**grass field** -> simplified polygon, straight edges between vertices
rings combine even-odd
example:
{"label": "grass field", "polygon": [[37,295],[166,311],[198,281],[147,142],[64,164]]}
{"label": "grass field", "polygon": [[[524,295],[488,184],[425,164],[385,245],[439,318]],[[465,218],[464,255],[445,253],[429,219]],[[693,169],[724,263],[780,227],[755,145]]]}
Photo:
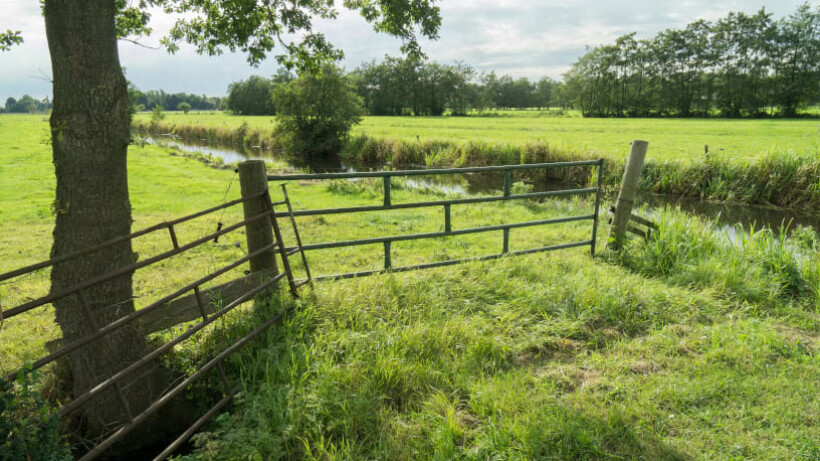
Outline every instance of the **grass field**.
{"label": "grass field", "polygon": [[[230,409],[196,437],[197,450],[185,459],[747,459],[820,459],[820,241],[810,230],[776,238],[769,232],[728,232],[671,209],[653,216],[660,228],[651,241],[632,240],[623,256],[605,253],[594,260],[582,249],[322,284],[297,303],[294,315],[230,360],[229,373],[241,382],[241,392]],[[0,126],[0,273],[48,257],[54,180],[43,117],[3,115]],[[136,229],[238,196],[232,170],[213,169],[196,160],[174,156],[157,146],[129,149],[130,186]],[[306,242],[438,230],[443,224],[440,210],[301,219],[300,228]],[[243,254],[244,237],[240,234],[136,278],[140,305],[205,270]],[[453,228],[582,213],[591,203],[579,201],[453,207]],[[46,309],[21,322],[8,318],[0,330],[0,362],[5,370],[43,352],[43,341],[58,334]],[[394,265],[494,252],[500,248],[500,233],[395,245]],[[289,190],[299,209],[378,203],[378,184],[345,182],[292,184]],[[381,262],[381,246],[357,250],[309,253],[312,269],[319,274],[375,267]],[[588,222],[512,234],[513,249],[588,237]],[[47,288],[47,280],[37,278],[0,286],[1,306],[10,306]],[[136,244],[142,259],[169,245],[165,235]],[[182,233],[184,240],[215,230],[215,218],[194,223]],[[431,198],[431,192],[396,187],[394,202]],[[235,333],[255,325],[250,315],[223,327]],[[239,216],[238,210],[220,217],[227,223]],[[600,249],[609,230],[603,226]]]}
{"label": "grass field", "polygon": [[[749,120],[697,119],[586,119],[579,117],[533,117],[531,111],[511,111],[503,115],[484,117],[364,117],[361,123],[354,128],[353,134],[407,141],[426,141],[433,140],[520,144],[541,141],[554,148],[578,152],[588,152],[608,158],[623,158],[628,152],[632,139],[642,139],[650,142],[650,159],[702,159],[707,144],[712,153],[736,159],[755,159],[771,151],[802,153],[815,152],[820,146],[820,120]],[[273,128],[273,117],[244,117],[202,112],[185,115],[178,113],[167,113],[166,124],[235,128],[246,121],[249,128],[267,132]],[[150,114],[142,113],[135,120],[146,124],[150,118]]]}

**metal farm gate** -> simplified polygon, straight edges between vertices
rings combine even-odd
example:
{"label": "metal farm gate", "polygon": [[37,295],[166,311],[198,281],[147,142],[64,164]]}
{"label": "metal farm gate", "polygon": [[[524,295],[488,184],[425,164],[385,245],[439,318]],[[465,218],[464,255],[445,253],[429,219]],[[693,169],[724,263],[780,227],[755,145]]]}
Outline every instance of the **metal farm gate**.
{"label": "metal farm gate", "polygon": [[[464,168],[337,173],[295,174],[279,174],[267,176],[268,181],[281,181],[380,178],[383,182],[383,199],[381,205],[301,210],[276,213],[277,217],[298,217],[383,211],[415,208],[442,207],[444,212],[444,230],[440,232],[421,233],[323,243],[305,243],[301,248],[306,252],[327,249],[378,244],[382,244],[384,248],[384,263],[382,269],[315,276],[313,280],[322,280],[361,277],[387,272],[396,272],[445,266],[471,261],[491,260],[505,256],[520,255],[578,247],[589,246],[591,255],[595,255],[601,193],[600,185],[603,177],[604,159],[582,161]],[[453,206],[480,203],[509,201],[588,194],[594,194],[594,207],[590,214],[507,224],[458,229],[453,226],[450,212]],[[393,203],[391,196],[392,178],[435,175],[471,174],[474,173],[503,173],[503,195],[469,197],[408,203]],[[392,265],[391,246],[393,242],[424,239],[490,232],[502,232],[501,251],[496,254],[397,267]],[[576,188],[518,194],[512,194],[513,173],[518,171],[551,170],[572,167],[597,167],[597,179],[594,187]],[[589,240],[560,243],[518,251],[509,251],[510,230],[514,229],[587,220],[592,222]]]}
{"label": "metal farm gate", "polygon": [[[145,259],[33,299],[27,295],[20,304],[4,310],[0,299],[0,322],[26,322],[26,313],[39,309],[51,309],[51,303],[68,298],[77,306],[86,331],[85,335],[58,342],[47,355],[36,360],[27,367],[7,374],[4,378],[12,382],[19,373],[41,368],[73,353],[103,344],[99,340],[126,327],[147,334],[167,330],[171,333],[164,342],[133,363],[125,363],[110,376],[102,377],[97,384],[64,404],[59,410],[60,416],[67,416],[97,402],[103,394],[115,394],[114,405],[120,405],[121,416],[110,432],[92,443],[82,460],[90,460],[105,454],[110,448],[207,373],[217,371],[223,385],[222,398],[187,428],[180,428],[180,435],[155,459],[165,459],[227,404],[236,393],[236,388],[225,375],[222,364],[227,357],[286,315],[285,311],[272,315],[251,331],[184,376],[144,408],[131,408],[121,389],[130,378],[181,343],[206,334],[205,328],[281,280],[287,280],[291,295],[297,297],[299,287],[314,280],[340,279],[444,266],[465,262],[588,246],[594,257],[604,160],[599,160],[469,168],[342,173],[266,175],[263,161],[251,161],[240,164],[239,173],[242,198],[136,232],[69,255],[61,256],[0,275],[0,283],[10,283],[36,275],[46,279],[52,266],[140,237],[156,234],[156,242],[165,242],[167,249]],[[246,256],[234,260],[136,310],[131,310],[108,324],[99,324],[95,314],[103,309],[116,309],[131,299],[104,306],[89,305],[85,292],[110,281],[196,249],[227,234],[243,230],[248,244]],[[303,243],[296,225],[296,217],[381,211],[442,206],[444,213],[443,231],[390,236],[325,243]],[[594,207],[591,214],[461,229],[451,219],[451,207],[475,203],[511,201],[594,193]],[[339,208],[292,210],[285,183],[282,188],[284,200],[272,202],[268,188],[269,181],[349,179],[382,178],[384,191],[381,205]],[[504,176],[503,195],[467,197],[408,203],[394,203],[391,199],[391,179],[399,177],[501,172]],[[497,254],[395,267],[391,261],[391,246],[393,242],[444,237],[501,231],[501,251]],[[382,269],[323,275],[312,279],[304,252],[327,249],[383,244],[384,262]],[[516,194],[512,193],[513,173],[517,171],[561,169],[572,167],[597,167],[597,184],[593,187]],[[509,251],[510,229],[591,220],[589,240],[559,243],[518,251]],[[225,225],[220,221],[217,230],[185,242],[178,236],[177,227],[187,222],[237,206],[242,206],[244,219]],[[295,245],[285,246],[277,218],[288,218],[293,226]],[[306,278],[295,279],[288,258],[300,252]],[[212,287],[219,276],[231,277],[246,266],[246,275]],[[188,323],[187,329],[168,330],[181,323]],[[282,270],[277,270],[277,258]]]}

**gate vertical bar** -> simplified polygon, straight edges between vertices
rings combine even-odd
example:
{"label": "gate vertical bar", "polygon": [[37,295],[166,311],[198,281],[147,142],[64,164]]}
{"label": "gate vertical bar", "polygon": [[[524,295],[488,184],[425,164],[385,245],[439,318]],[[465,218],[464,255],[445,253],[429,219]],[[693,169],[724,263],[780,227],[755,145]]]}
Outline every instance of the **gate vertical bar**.
{"label": "gate vertical bar", "polygon": [[597,235],[597,231],[599,219],[600,198],[601,192],[601,187],[603,176],[604,164],[604,160],[602,157],[599,161],[597,179],[596,185],[597,187],[595,198],[593,225],[591,243],[591,257],[595,257]]}
{"label": "gate vertical bar", "polygon": [[504,171],[504,189],[503,193],[505,197],[509,197],[511,194],[512,172],[513,171],[508,169]]}
{"label": "gate vertical bar", "polygon": [[301,255],[301,257],[308,281],[312,286],[312,279],[307,259],[303,247],[302,242],[295,219],[285,183],[284,182],[281,186],[285,203],[286,203],[295,238]]}
{"label": "gate vertical bar", "polygon": [[451,205],[449,204],[445,204],[444,207],[444,219],[445,219],[444,223],[445,231],[446,233],[450,233],[452,231],[451,222]]}
{"label": "gate vertical bar", "polygon": [[260,198],[265,207],[265,211],[269,212],[269,219],[275,238],[275,245],[279,252],[283,267],[283,270],[287,278],[291,294],[294,299],[298,299],[299,295],[288,257],[288,252],[285,246],[270,195],[269,191],[267,188],[264,193]]}
{"label": "gate vertical bar", "polygon": [[391,241],[385,241],[384,244],[384,270],[388,270],[392,268],[391,253]]}
{"label": "gate vertical bar", "polygon": [[383,177],[384,195],[384,199],[383,203],[385,207],[391,206],[391,176],[387,175]]}

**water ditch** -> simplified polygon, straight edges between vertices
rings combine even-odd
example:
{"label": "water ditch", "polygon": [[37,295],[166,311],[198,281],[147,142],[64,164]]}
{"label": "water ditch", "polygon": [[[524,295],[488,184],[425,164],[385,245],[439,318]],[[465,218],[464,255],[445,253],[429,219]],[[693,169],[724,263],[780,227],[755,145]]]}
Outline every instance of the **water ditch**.
{"label": "water ditch", "polygon": [[[820,215],[775,207],[758,206],[706,201],[690,198],[643,193],[638,195],[638,204],[648,211],[668,206],[679,207],[682,211],[714,221],[725,227],[741,226],[745,230],[771,229],[775,233],[792,230],[800,226],[811,226],[820,233]],[[227,164],[253,159],[271,160],[287,164],[290,168],[312,172],[348,172],[371,171],[383,169],[426,169],[424,165],[371,165],[351,163],[338,158],[313,160],[298,165],[280,153],[265,151],[259,148],[222,144],[198,143],[171,137],[157,139],[143,138],[146,143],[165,145],[185,152],[202,154],[220,158]],[[496,173],[426,176],[419,176],[404,180],[407,187],[429,188],[449,194],[470,195],[490,193],[503,189],[503,175]],[[563,189],[576,186],[544,177],[543,179],[521,179],[534,192]]]}

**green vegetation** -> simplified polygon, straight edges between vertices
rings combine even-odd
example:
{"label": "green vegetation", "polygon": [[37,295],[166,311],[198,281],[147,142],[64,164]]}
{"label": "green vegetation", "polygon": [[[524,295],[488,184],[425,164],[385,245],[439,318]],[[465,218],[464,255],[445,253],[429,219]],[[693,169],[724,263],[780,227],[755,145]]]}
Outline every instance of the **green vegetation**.
{"label": "green vegetation", "polygon": [[[651,143],[642,188],[655,193],[745,203],[810,208],[820,205],[820,139],[817,121],[799,120],[584,119],[576,117],[538,117],[536,111],[506,112],[497,117],[365,117],[343,149],[342,157],[349,161],[367,164],[426,165],[431,167],[492,165],[559,161],[603,157],[607,159],[605,185],[613,189],[618,184],[631,139],[645,139]],[[164,123],[151,127],[143,114],[137,117],[133,126],[142,133],[172,133],[187,139],[221,141],[258,146],[271,150],[284,148],[275,135],[275,121],[267,117],[234,117],[218,114],[209,114],[186,119],[171,115]],[[588,185],[592,179],[581,170],[559,178]]]}
{"label": "green vegetation", "polygon": [[11,46],[22,43],[23,41],[19,31],[6,30],[5,32],[0,32],[0,52],[10,50]]}
{"label": "green vegetation", "polygon": [[5,107],[0,108],[0,113],[26,113],[45,112],[51,109],[52,105],[48,98],[42,100],[38,100],[26,94],[24,95],[18,100],[13,97],[8,98],[5,103]]}
{"label": "green vegetation", "polygon": [[[651,241],[632,240],[624,256],[607,255],[593,260],[580,249],[430,270],[316,284],[281,328],[275,328],[230,360],[228,369],[243,391],[230,408],[196,437],[197,450],[186,459],[816,459],[820,453],[820,430],[815,422],[820,414],[820,284],[818,242],[814,233],[803,229],[787,239],[764,232],[726,231],[671,209],[650,217],[660,226]],[[46,258],[50,245],[53,174],[47,146],[38,143],[47,132],[41,116],[1,116],[0,121],[0,211],[0,272]],[[231,170],[212,169],[195,160],[168,155],[162,148],[132,146],[129,154],[130,184],[136,229],[238,196]],[[441,210],[301,218],[300,229],[308,242],[438,230],[443,224]],[[243,253],[244,237],[239,234],[150,273],[134,275],[140,305]],[[592,205],[586,200],[453,207],[454,228],[580,213]],[[501,235],[493,234],[394,244],[394,265],[498,252]],[[24,324],[8,318],[0,331],[3,371],[43,352],[42,343],[57,333],[49,310],[40,310]],[[288,187],[298,209],[378,203],[380,183],[340,181],[327,184],[303,182]],[[311,267],[318,274],[379,267],[381,247],[309,252]],[[512,232],[513,251],[549,242],[581,239],[589,235],[589,222]],[[45,280],[34,279],[0,287],[0,302],[7,307],[48,288]],[[443,192],[411,188],[412,183],[395,182],[394,202],[414,200]],[[169,247],[166,234],[135,243],[141,259]],[[215,220],[204,220],[179,231],[183,241],[215,229]],[[228,335],[254,327],[255,315],[235,317],[221,330]],[[210,340],[180,353],[180,360],[196,360],[218,341]],[[234,209],[220,218],[229,223],[241,213]],[[607,233],[603,226],[599,251]]]}
{"label": "green vegetation", "polygon": [[245,81],[239,81],[231,83],[228,89],[229,94],[225,103],[226,109],[237,115],[274,115],[276,112],[272,96],[273,86],[271,81],[259,76],[251,76]]}
{"label": "green vegetation", "polygon": [[273,99],[278,110],[275,136],[280,139],[287,152],[298,158],[335,155],[339,153],[348,137],[351,128],[360,121],[363,111],[361,99],[357,96],[350,81],[337,66],[326,65],[316,72],[304,72],[295,80],[275,86],[273,90]]}
{"label": "green vegetation", "polygon": [[[799,155],[815,152],[820,146],[820,124],[814,120],[753,120],[633,119],[585,119],[578,117],[543,117],[541,111],[495,111],[488,117],[366,117],[352,131],[354,136],[362,135],[370,138],[420,142],[446,141],[458,144],[468,142],[518,146],[528,142],[543,142],[552,148],[609,158],[624,158],[629,149],[628,142],[633,139],[650,140],[649,160],[699,160],[703,158],[705,145],[712,154],[738,161],[749,161],[771,152],[792,152]],[[214,112],[186,118],[171,113],[160,128],[165,133],[175,133],[185,138],[190,131],[191,139],[236,142],[231,133],[247,123],[247,135],[253,135],[255,146],[262,140],[272,146],[273,117],[236,117]],[[147,126],[149,114],[138,114],[133,124],[138,128]]]}
{"label": "green vegetation", "polygon": [[35,461],[67,461],[72,459],[67,443],[60,434],[60,421],[58,413],[51,403],[43,399],[37,387],[38,373],[29,371],[20,374],[15,383],[9,383],[0,377],[0,428],[0,432],[3,436],[0,440],[0,461],[30,460]]}
{"label": "green vegetation", "polygon": [[208,97],[204,95],[199,95],[183,93],[167,93],[163,90],[149,90],[144,92],[136,88],[129,81],[129,95],[134,106],[140,108],[140,111],[146,110],[151,111],[158,105],[170,109],[177,108],[177,110],[184,111],[178,107],[182,104],[189,104],[189,110],[206,111],[222,109],[225,98],[215,97]]}
{"label": "green vegetation", "polygon": [[820,74],[820,9],[805,2],[792,15],[776,20],[763,8],[755,14],[732,12],[714,22],[699,20],[689,24],[682,30],[667,29],[650,39],[636,39],[634,32],[617,38],[614,44],[594,47],[581,57],[564,76],[563,95],[587,116],[621,116],[640,117],[653,116],[704,117],[716,114],[726,117],[797,116],[799,110],[818,102]]}
{"label": "green vegetation", "polygon": [[[816,416],[820,410],[815,395],[820,375],[816,268],[791,265],[796,257],[817,260],[816,237],[809,233],[790,241],[759,232],[733,245],[707,223],[694,220],[691,228],[681,224],[690,218],[669,210],[656,217],[660,230],[648,244],[633,242],[628,268],[600,261],[595,263],[578,251],[321,285],[285,325],[233,363],[248,385],[239,408],[219,418],[209,431],[197,436],[198,452],[184,459],[643,459],[812,459],[818,455]],[[683,245],[697,248],[680,250],[671,263],[658,264],[659,257]],[[727,256],[739,267],[720,273],[720,261]],[[693,282],[697,268],[712,269]],[[794,286],[811,287],[796,294]],[[709,239],[699,247],[697,236]]]}

